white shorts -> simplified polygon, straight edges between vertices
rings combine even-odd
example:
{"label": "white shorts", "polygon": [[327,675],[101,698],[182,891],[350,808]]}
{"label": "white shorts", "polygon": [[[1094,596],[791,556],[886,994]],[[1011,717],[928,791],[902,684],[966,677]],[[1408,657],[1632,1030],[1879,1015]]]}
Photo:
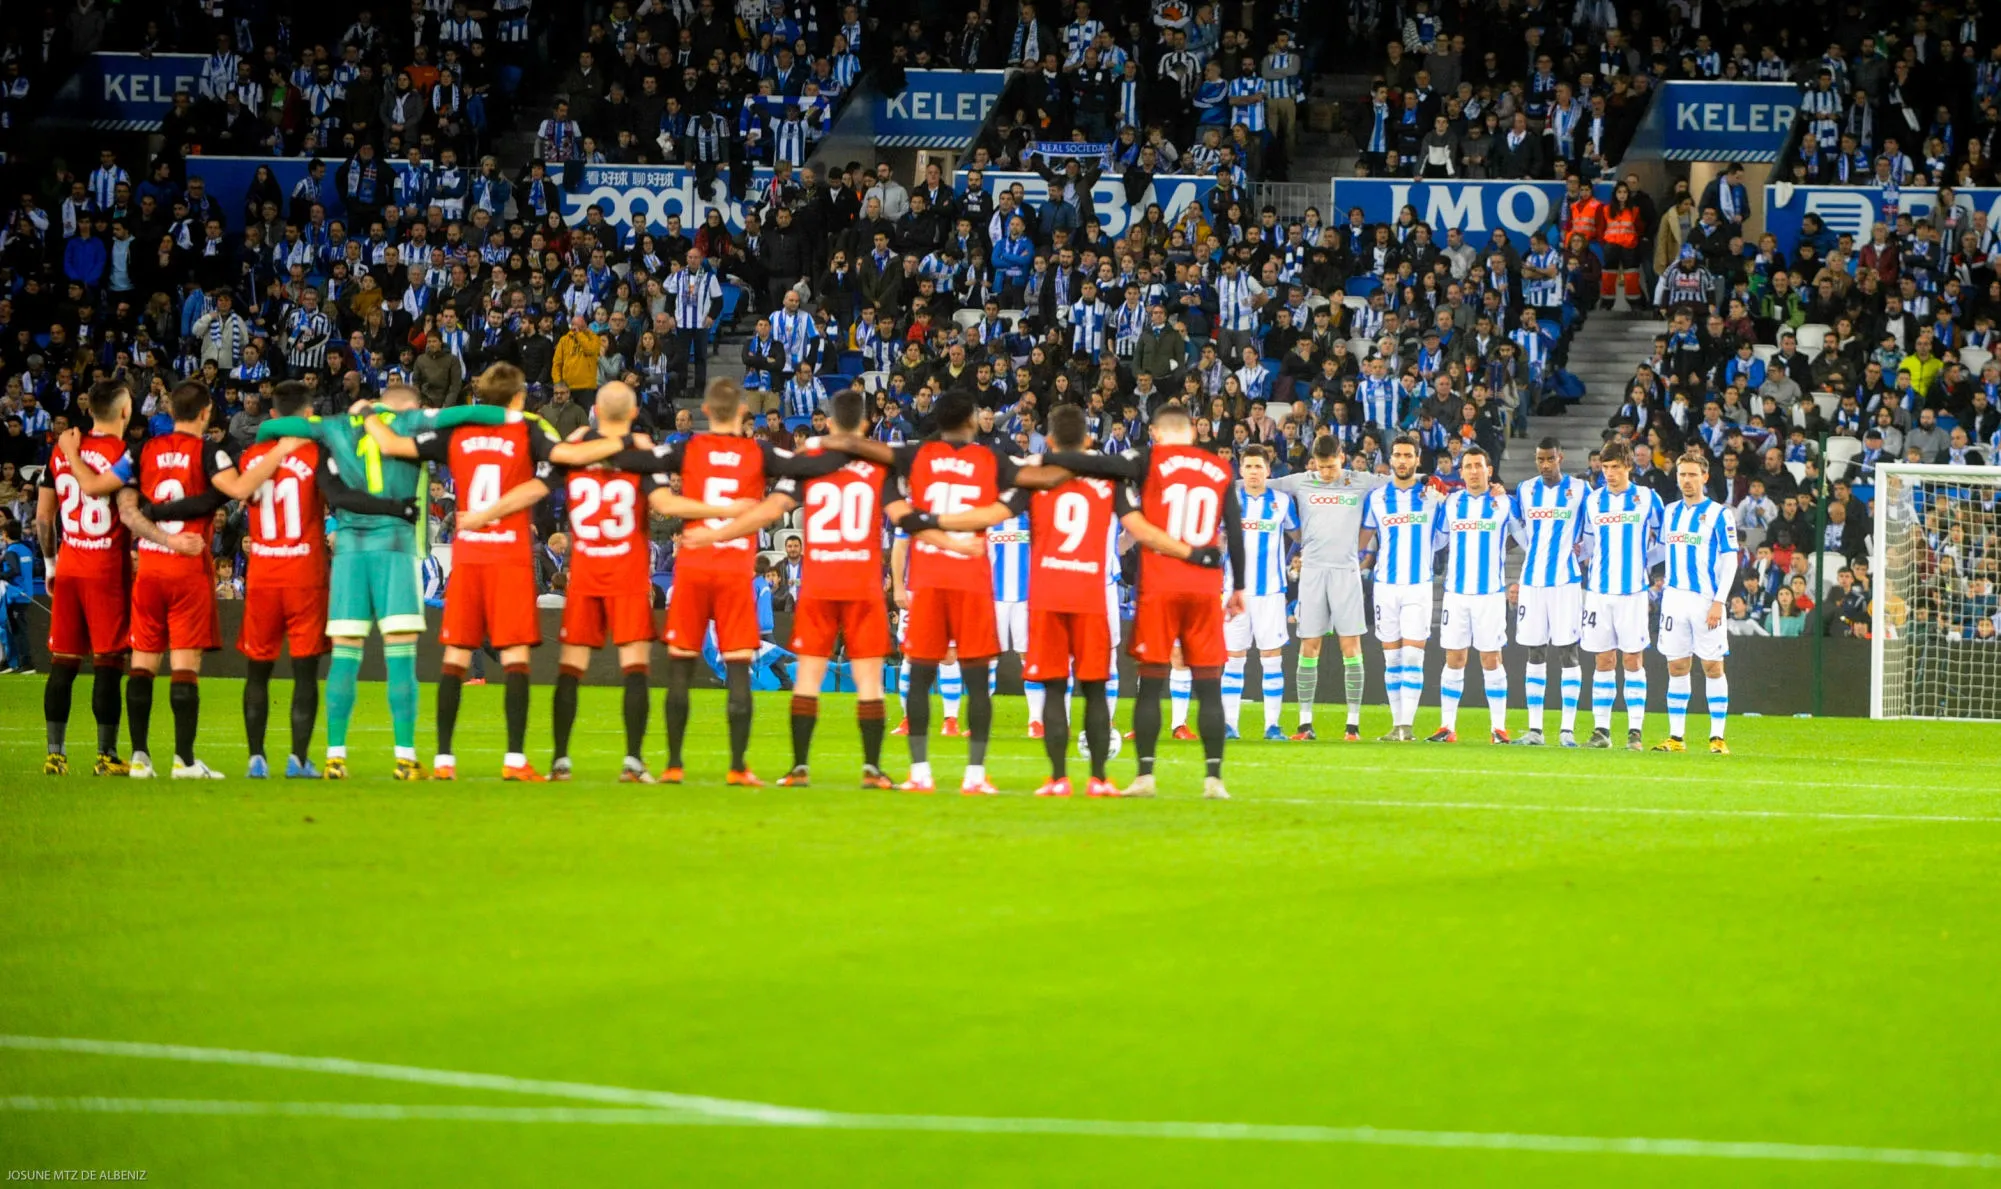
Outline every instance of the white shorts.
{"label": "white shorts", "polygon": [[1025,653],[1028,645],[1028,604],[1024,601],[996,601],[995,608],[997,630],[1000,650],[1004,652]]}
{"label": "white shorts", "polygon": [[1581,645],[1585,652],[1595,654],[1616,651],[1631,655],[1643,652],[1649,645],[1648,619],[1649,597],[1645,592],[1628,595],[1609,595],[1588,592],[1584,594]]}
{"label": "white shorts", "polygon": [[1716,628],[1707,626],[1707,617],[1714,600],[1692,592],[1670,588],[1663,593],[1658,651],[1667,659],[1683,659],[1692,655],[1704,661],[1722,660],[1729,652],[1727,618],[1720,621]]}
{"label": "white shorts", "polygon": [[1287,596],[1283,593],[1256,595],[1247,593],[1244,597],[1246,613],[1224,622],[1225,651],[1242,652],[1254,647],[1262,651],[1281,650],[1288,641],[1287,620]]}
{"label": "white shorts", "polygon": [[1374,584],[1373,594],[1376,636],[1385,643],[1400,640],[1426,641],[1430,635],[1434,593],[1433,586],[1429,583],[1413,585],[1384,583],[1379,581]]}
{"label": "white shorts", "polygon": [[1107,607],[1110,637],[1115,656],[1123,638],[1119,590],[1116,584],[1108,584],[1106,588]]}
{"label": "white shorts", "polygon": [[1498,652],[1505,647],[1507,640],[1507,609],[1505,593],[1466,595],[1447,592],[1443,597],[1439,636],[1441,646],[1447,649],[1471,648],[1484,653]]}
{"label": "white shorts", "polygon": [[1576,645],[1580,637],[1582,622],[1583,586],[1575,583],[1552,587],[1523,585],[1519,587],[1515,637],[1518,644],[1531,647]]}

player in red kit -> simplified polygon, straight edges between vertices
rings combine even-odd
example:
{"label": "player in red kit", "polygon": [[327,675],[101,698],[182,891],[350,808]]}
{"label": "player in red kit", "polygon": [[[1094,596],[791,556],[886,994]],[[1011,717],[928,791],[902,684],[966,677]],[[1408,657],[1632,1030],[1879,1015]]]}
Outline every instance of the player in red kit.
{"label": "player in red kit", "polygon": [[[1084,731],[1093,771],[1086,793],[1096,798],[1120,795],[1105,773],[1111,728],[1106,686],[1115,657],[1104,593],[1110,568],[1117,563],[1109,550],[1115,517],[1144,548],[1210,568],[1212,588],[1223,553],[1214,543],[1197,547],[1171,536],[1135,513],[1124,484],[1112,479],[1079,476],[1043,492],[1018,489],[986,508],[938,517],[941,528],[952,530],[980,529],[1026,512],[1030,525],[1027,651],[1023,671],[1024,680],[1043,683],[1047,694],[1043,740],[1053,773],[1035,795],[1064,797],[1073,794],[1066,768],[1070,738],[1068,684],[1073,674],[1085,703]],[[1089,446],[1087,421],[1079,405],[1060,405],[1050,413],[1047,435],[1053,452],[1083,451]]]}
{"label": "player in red kit", "polygon": [[139,514],[137,492],[129,486],[135,474],[123,437],[131,411],[130,393],[123,381],[99,381],[85,396],[84,405],[93,422],[89,433],[66,430],[42,475],[35,523],[49,571],[51,669],[44,696],[47,745],[44,774],[67,774],[66,733],[71,712],[73,687],[85,657],[93,664],[92,709],[98,730],[95,775],[126,776],[130,768],[118,757],[117,736],[122,710],[120,681],[130,644],[131,539],[134,533],[151,536],[156,542],[192,555],[202,552],[202,539],[191,533],[172,537]]}
{"label": "player in red kit", "polygon": [[[748,768],[746,755],[752,723],[751,664],[761,643],[752,588],[756,551],[753,538],[734,537],[700,544],[685,542],[677,557],[664,634],[669,654],[666,702],[669,754],[663,781],[679,784],[684,776],[682,751],[689,716],[694,667],[712,623],[724,662],[731,755],[726,784],[762,788],[762,782]],[[680,442],[616,455],[611,465],[639,473],[681,473],[683,493],[709,506],[724,507],[741,498],[763,500],[767,481],[784,477],[809,478],[831,473],[850,461],[844,454],[828,453],[807,459],[748,435],[743,389],[735,379],[709,380],[702,404],[711,428]],[[721,529],[731,518],[717,517],[702,522],[711,529]]]}
{"label": "player in red kit", "polygon": [[954,649],[963,674],[968,758],[960,792],[970,795],[998,792],[986,775],[984,762],[991,725],[991,698],[986,669],[1000,651],[990,565],[982,532],[969,538],[980,549],[972,556],[920,539],[923,530],[939,528],[937,517],[990,506],[1015,486],[1050,487],[1072,476],[1048,467],[1025,467],[973,439],[976,405],[969,395],[955,391],[943,395],[934,408],[938,435],[925,441],[891,446],[845,434],[832,435],[825,444],[895,468],[902,495],[885,509],[888,517],[914,537],[909,549],[909,618],[903,648],[911,663],[910,687],[905,696],[913,770],[901,790],[928,794],[935,788],[928,756],[929,697],[940,663]]}
{"label": "player in red kit", "polygon": [[[684,544],[701,545],[747,537],[795,509],[804,506],[804,550],[790,647],[797,657],[791,717],[794,763],[779,785],[804,788],[809,782],[808,756],[817,719],[819,694],[837,642],[846,650],[858,697],[857,715],[865,753],[861,787],[887,789],[893,784],[880,765],[885,720],[882,662],[890,647],[890,632],[882,592],[883,492],[891,471],[886,464],[856,458],[830,474],[808,479],[780,478],[765,502],[719,528],[693,527],[684,536]],[[839,434],[860,434],[867,411],[863,394],[852,389],[836,394],[828,404],[830,426]],[[932,543],[956,549],[964,546],[935,530],[925,535]]]}
{"label": "player in red kit", "polygon": [[[525,759],[530,650],[541,640],[532,555],[534,541],[530,509],[546,497],[553,466],[589,465],[620,449],[622,441],[561,444],[547,423],[532,415],[497,426],[467,425],[451,429],[431,428],[405,439],[379,417],[369,419],[366,429],[384,455],[447,466],[461,507],[439,639],[444,648],[437,697],[438,740],[432,778],[456,779],[456,759],[452,749],[464,675],[473,650],[488,642],[500,652],[506,675],[504,701],[507,741],[502,780],[536,782],[545,779]],[[526,394],[522,371],[509,364],[494,364],[473,384],[478,403],[520,413]]]}
{"label": "player in red kit", "polygon": [[[351,488],[332,472],[318,443],[306,442],[283,458],[277,473],[256,488],[247,503],[245,598],[237,648],[247,660],[243,707],[251,779],[269,776],[265,745],[269,713],[269,688],[281,648],[290,651],[294,686],[290,710],[290,748],[285,765],[286,777],[312,779],[320,773],[307,756],[318,712],[320,659],[328,650],[328,553],[324,525],[326,507],[414,519],[414,504],[371,496]],[[311,417],[313,390],[301,382],[287,380],[274,388],[273,413],[280,417]],[[278,446],[275,442],[259,442],[246,449],[238,461],[248,470]]]}
{"label": "player in red kit", "polygon": [[1220,774],[1225,740],[1220,678],[1226,659],[1222,620],[1243,613],[1244,547],[1238,502],[1233,495],[1234,477],[1226,461],[1194,444],[1194,427],[1184,407],[1171,403],[1154,415],[1151,446],[1116,457],[1067,453],[1049,455],[1044,462],[1086,475],[1128,479],[1131,510],[1122,520],[1137,537],[1140,521],[1162,528],[1168,536],[1192,546],[1228,549],[1235,587],[1226,599],[1218,600],[1215,569],[1152,550],[1142,553],[1138,603],[1129,650],[1140,666],[1140,695],[1134,714],[1139,774],[1123,795],[1154,796],[1153,768],[1161,721],[1160,701],[1169,677],[1171,658],[1177,643],[1192,674],[1206,764],[1204,798],[1228,799]]}
{"label": "player in red kit", "polygon": [[[550,780],[567,781],[572,773],[569,745],[578,707],[578,687],[593,650],[616,645],[623,674],[623,711],[627,752],[621,768],[620,782],[655,783],[642,757],[648,712],[647,687],[655,625],[647,524],[648,512],[679,518],[727,516],[751,507],[747,499],[719,508],[674,495],[657,475],[638,474],[603,464],[571,470],[564,481],[572,545],[561,636],[560,670],[552,704],[553,752]],[[595,400],[595,428],[587,427],[572,437],[572,442],[625,441],[631,433],[638,400],[631,386],[615,381],[599,387]],[[495,509],[461,519],[460,527],[484,528]]]}
{"label": "player in red kit", "polygon": [[132,742],[131,776],[139,779],[154,776],[148,739],[155,673],[164,655],[171,665],[170,703],[175,725],[175,754],[171,774],[175,779],[218,779],[222,776],[193,755],[200,708],[198,677],[203,653],[222,646],[215,601],[213,562],[209,545],[214,529],[214,513],[228,501],[247,499],[305,441],[295,438],[281,438],[252,467],[240,473],[222,444],[206,437],[214,401],[208,388],[189,380],[171,389],[167,400],[174,430],[146,442],[139,460],[137,484],[146,515],[169,535],[188,531],[200,536],[204,548],[194,557],[145,539],[139,541],[133,591],[131,672],[126,686],[128,729]]}

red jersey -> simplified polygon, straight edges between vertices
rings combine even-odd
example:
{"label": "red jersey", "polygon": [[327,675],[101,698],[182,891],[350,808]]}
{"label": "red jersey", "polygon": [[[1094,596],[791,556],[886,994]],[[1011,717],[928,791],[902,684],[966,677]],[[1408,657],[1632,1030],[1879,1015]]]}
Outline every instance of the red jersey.
{"label": "red jersey", "polygon": [[[246,505],[248,527],[244,547],[248,560],[246,590],[298,587],[317,588],[326,586],[328,566],[324,529],[325,512],[316,479],[319,445],[308,442],[282,460],[276,474],[258,487]],[[261,442],[247,448],[239,463],[246,470],[276,447],[276,442]]]}
{"label": "red jersey", "polygon": [[[981,443],[956,444],[934,439],[896,447],[896,461],[905,497],[923,511],[939,516],[973,510],[993,503],[1014,486],[1017,464]],[[983,547],[976,556],[968,557],[918,541],[912,541],[908,584],[911,589],[977,590],[992,594],[993,587],[989,557]],[[970,534],[984,546],[985,532]]]}
{"label": "red jersey", "polygon": [[[1234,479],[1228,464],[1208,450],[1192,445],[1153,446],[1134,455],[1143,468],[1129,497],[1146,519],[1177,539],[1196,547],[1226,544],[1226,522],[1238,516],[1238,502],[1231,496]],[[1213,595],[1218,592],[1218,571],[1148,550],[1142,550],[1140,589],[1143,595],[1154,592],[1196,592]]]}
{"label": "red jersey", "polygon": [[[151,503],[165,503],[205,494],[211,489],[210,477],[234,466],[224,447],[203,437],[176,431],[148,441],[141,451],[137,484],[143,497]],[[182,555],[142,539],[138,544],[138,573],[208,580],[212,572],[212,554],[207,547],[196,557]],[[213,539],[214,517],[204,517],[198,522],[158,521],[157,528],[170,535],[193,531],[200,536],[206,547]]]}
{"label": "red jersey", "polygon": [[[61,537],[57,566],[65,576],[90,579],[111,579],[124,586],[129,563],[130,537],[119,516],[112,497],[86,497],[63,452],[54,451],[42,475],[42,485],[56,493]],[[123,438],[93,434],[84,437],[78,450],[85,464],[101,472],[114,472],[130,482],[133,470]]]}
{"label": "red jersey", "polygon": [[[740,435],[705,433],[696,433],[678,447],[683,494],[704,503],[721,506],[740,498],[762,499],[766,488],[766,452],[777,450],[770,443]],[[752,576],[757,549],[755,536],[747,536],[700,547],[683,547],[676,559],[677,572],[684,566],[694,571],[741,576],[747,581]],[[729,521],[714,519],[703,522],[718,528]]]}
{"label": "red jersey", "polygon": [[1104,613],[1118,484],[1106,479],[1079,477],[1048,491],[1018,491],[1009,503],[1018,510],[1026,510],[1030,518],[1030,549],[1028,607],[1032,611]]}
{"label": "red jersey", "polygon": [[798,592],[800,598],[835,599],[881,599],[882,591],[883,485],[890,472],[883,466],[857,458],[829,475],[813,478],[783,478],[773,487],[803,506],[804,548]]}
{"label": "red jersey", "polygon": [[[415,437],[420,457],[448,467],[461,511],[473,512],[493,506],[510,489],[532,480],[547,480],[552,474],[548,451],[557,441],[542,419],[531,417],[497,426],[463,426],[453,430],[426,429]],[[532,510],[524,508],[480,529],[460,531],[453,541],[453,564],[532,564]]]}
{"label": "red jersey", "polygon": [[572,544],[567,592],[579,596],[648,595],[651,579],[651,561],[647,531],[649,494],[661,484],[659,477],[599,466],[571,471],[565,483]]}

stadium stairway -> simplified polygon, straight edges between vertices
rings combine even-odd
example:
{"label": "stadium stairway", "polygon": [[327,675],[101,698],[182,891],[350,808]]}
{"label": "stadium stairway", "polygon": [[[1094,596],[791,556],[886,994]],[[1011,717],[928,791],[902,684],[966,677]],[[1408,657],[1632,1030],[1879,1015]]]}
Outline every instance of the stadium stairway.
{"label": "stadium stairway", "polygon": [[1584,455],[1602,442],[1602,432],[1622,402],[1625,387],[1639,363],[1650,355],[1653,337],[1662,325],[1648,313],[1592,312],[1569,346],[1568,369],[1586,384],[1586,395],[1559,417],[1536,418],[1531,421],[1531,437],[1538,438],[1546,434],[1558,437],[1570,459],[1581,464]]}

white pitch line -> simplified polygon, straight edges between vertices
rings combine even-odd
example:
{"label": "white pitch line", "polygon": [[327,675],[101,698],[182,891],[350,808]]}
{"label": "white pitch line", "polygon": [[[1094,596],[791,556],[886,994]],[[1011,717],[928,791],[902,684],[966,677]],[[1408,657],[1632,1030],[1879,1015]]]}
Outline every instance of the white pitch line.
{"label": "white pitch line", "polygon": [[1921,815],[1857,812],[1625,806],[1621,805],[1585,806],[1492,802],[1459,802],[1358,799],[1331,796],[1323,799],[1244,797],[1245,804],[1272,804],[1399,809],[1656,816],[1847,821],[2001,824],[2001,816]]}
{"label": "white pitch line", "polygon": [[[1460,777],[1517,778],[1528,780],[1587,780],[1603,783],[1609,779],[1629,777],[1651,783],[1697,784],[1712,787],[1720,785],[1771,785],[1807,789],[1867,790],[1900,792],[1939,791],[1954,793],[1979,793],[1987,790],[1973,787],[1939,789],[1931,782],[1915,779],[1898,783],[1872,783],[1843,780],[1814,780],[1795,777],[1762,777],[1743,775],[1719,765],[1711,775],[1680,774],[1640,769],[1631,770],[1557,771],[1538,769],[1507,769],[1483,771],[1474,767],[1445,767],[1340,763],[1329,771],[1389,776],[1410,775],[1444,775]],[[1225,757],[1225,768],[1294,769],[1296,764],[1258,758],[1245,758],[1240,755]]]}
{"label": "white pitch line", "polygon": [[788,1127],[810,1129],[1242,1141],[1769,1161],[2001,1169],[2001,1153],[1751,1141],[1733,1141],[1209,1122],[883,1114],[826,1111],[645,1090],[273,1053],[85,1039],[0,1035],[0,1047],[274,1068],[625,1104],[641,1109],[519,1108],[449,1105],[19,1096],[0,1097],[0,1110],[188,1115],[314,1116],[353,1119]]}

